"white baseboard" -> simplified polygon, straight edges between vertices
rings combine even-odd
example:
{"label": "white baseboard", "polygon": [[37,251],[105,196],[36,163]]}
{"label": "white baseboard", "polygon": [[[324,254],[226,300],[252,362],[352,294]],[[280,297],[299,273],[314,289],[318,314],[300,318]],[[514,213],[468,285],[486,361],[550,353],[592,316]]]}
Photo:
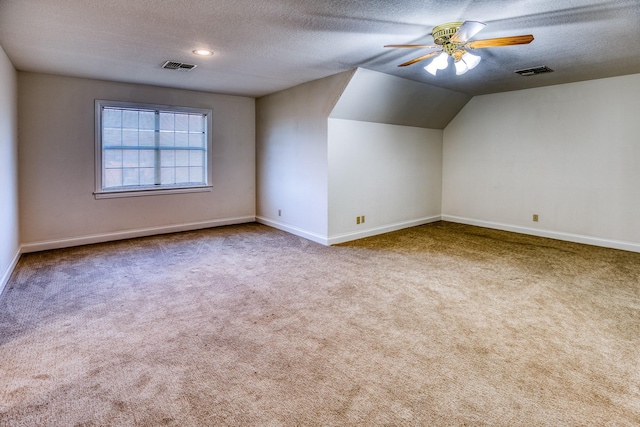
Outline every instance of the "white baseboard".
{"label": "white baseboard", "polygon": [[91,244],[132,238],[187,231],[237,224],[252,222],[256,220],[255,216],[243,216],[245,217],[228,218],[208,221],[188,223],[175,225],[129,230],[109,233],[105,233],[83,236],[28,243],[22,245],[21,249],[22,253],[26,253],[54,249]]}
{"label": "white baseboard", "polygon": [[293,234],[324,245],[328,245],[327,237],[313,232],[289,225],[276,221],[263,217],[258,216],[255,220],[259,223]]}
{"label": "white baseboard", "polygon": [[390,232],[434,222],[442,220],[439,214],[438,216],[426,217],[377,227],[365,229],[360,231],[341,234],[329,237],[328,241],[330,245],[337,244],[359,239],[373,236]]}
{"label": "white baseboard", "polygon": [[7,268],[3,273],[0,279],[0,296],[4,290],[17,264],[22,253],[20,247],[14,255]]}
{"label": "white baseboard", "polygon": [[327,246],[346,242],[402,229],[421,225],[441,220],[440,215],[436,216],[428,217],[376,227],[353,232],[336,235],[330,237],[324,236],[266,218],[262,217],[256,217],[256,221],[260,223],[307,239]]}
{"label": "white baseboard", "polygon": [[442,215],[442,220],[452,222],[513,232],[566,241],[604,247],[629,251],[634,252],[640,252],[640,244],[636,243],[610,239],[606,239],[589,236],[539,229],[480,220],[449,215]]}

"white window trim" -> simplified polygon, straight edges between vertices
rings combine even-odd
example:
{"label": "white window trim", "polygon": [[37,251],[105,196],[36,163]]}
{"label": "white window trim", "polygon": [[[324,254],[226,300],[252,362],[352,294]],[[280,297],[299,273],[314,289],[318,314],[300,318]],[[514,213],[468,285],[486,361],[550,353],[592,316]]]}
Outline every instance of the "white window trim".
{"label": "white window trim", "polygon": [[[158,195],[199,192],[212,192],[213,163],[212,124],[212,110],[199,108],[130,102],[103,100],[95,100],[95,188],[94,195],[96,199]],[[207,170],[206,175],[207,185],[191,185],[162,186],[157,188],[149,187],[142,187],[127,189],[103,190],[102,185],[103,168],[102,149],[102,107],[119,107],[137,109],[155,109],[176,112],[199,113],[206,115]]]}

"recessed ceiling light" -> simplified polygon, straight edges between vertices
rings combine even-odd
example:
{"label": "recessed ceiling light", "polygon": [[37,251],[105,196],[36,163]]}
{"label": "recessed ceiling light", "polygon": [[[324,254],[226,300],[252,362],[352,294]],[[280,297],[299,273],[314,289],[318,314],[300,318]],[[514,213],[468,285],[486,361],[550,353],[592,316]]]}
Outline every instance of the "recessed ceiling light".
{"label": "recessed ceiling light", "polygon": [[208,56],[213,55],[213,52],[209,50],[203,49],[196,49],[192,51],[195,54],[201,56]]}

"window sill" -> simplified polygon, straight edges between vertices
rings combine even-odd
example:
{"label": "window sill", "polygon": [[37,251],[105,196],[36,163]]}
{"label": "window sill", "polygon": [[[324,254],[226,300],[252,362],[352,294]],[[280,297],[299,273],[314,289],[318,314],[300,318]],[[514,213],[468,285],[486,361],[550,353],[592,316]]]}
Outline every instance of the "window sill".
{"label": "window sill", "polygon": [[212,186],[198,186],[196,187],[164,188],[160,189],[151,189],[127,190],[123,190],[99,192],[94,192],[95,199],[102,199],[119,198],[130,197],[151,196],[173,194],[184,193],[207,192],[212,192]]}

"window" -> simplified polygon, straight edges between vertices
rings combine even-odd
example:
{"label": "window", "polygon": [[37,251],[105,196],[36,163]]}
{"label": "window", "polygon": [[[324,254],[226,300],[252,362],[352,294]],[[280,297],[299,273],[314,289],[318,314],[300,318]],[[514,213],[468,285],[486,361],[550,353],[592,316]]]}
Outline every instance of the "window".
{"label": "window", "polygon": [[211,191],[211,137],[212,111],[203,109],[96,100],[96,198],[119,197],[194,191]]}

